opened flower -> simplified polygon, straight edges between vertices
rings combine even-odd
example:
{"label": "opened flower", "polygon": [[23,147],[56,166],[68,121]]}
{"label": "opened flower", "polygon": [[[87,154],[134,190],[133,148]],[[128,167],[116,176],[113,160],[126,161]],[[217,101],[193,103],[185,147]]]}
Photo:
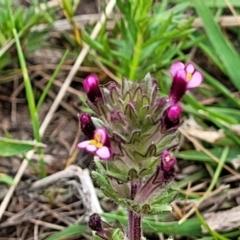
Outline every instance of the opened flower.
{"label": "opened flower", "polygon": [[110,145],[108,136],[107,132],[105,128],[99,128],[94,132],[94,136],[92,140],[89,140],[81,142],[77,145],[78,148],[83,149],[84,149],[89,152],[93,153],[99,157],[101,159],[106,160],[110,158],[111,156],[110,149]]}
{"label": "opened flower", "polygon": [[170,72],[173,79],[174,79],[176,75],[179,70],[184,70],[185,79],[187,82],[187,89],[190,89],[198,87],[202,82],[203,81],[203,77],[201,72],[197,71],[192,63],[188,63],[185,65],[184,63],[180,62],[176,62],[172,64],[170,68]]}
{"label": "opened flower", "polygon": [[197,87],[201,84],[203,80],[203,76],[201,72],[197,71],[192,63],[188,63],[185,65],[184,63],[180,62],[176,62],[171,65],[170,69],[170,73],[173,79],[172,85],[170,91],[170,98],[173,103],[176,103],[181,99],[188,89],[196,88]]}

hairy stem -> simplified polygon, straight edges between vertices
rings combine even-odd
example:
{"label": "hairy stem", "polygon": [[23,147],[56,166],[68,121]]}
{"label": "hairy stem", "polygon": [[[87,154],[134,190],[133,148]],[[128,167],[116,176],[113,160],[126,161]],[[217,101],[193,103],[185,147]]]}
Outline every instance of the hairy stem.
{"label": "hairy stem", "polygon": [[[128,212],[128,236],[129,240],[141,240],[142,232],[142,228],[141,215],[135,213],[134,211],[130,210]],[[131,184],[131,199],[135,199],[134,198],[138,190],[141,186],[141,182],[140,181]]]}

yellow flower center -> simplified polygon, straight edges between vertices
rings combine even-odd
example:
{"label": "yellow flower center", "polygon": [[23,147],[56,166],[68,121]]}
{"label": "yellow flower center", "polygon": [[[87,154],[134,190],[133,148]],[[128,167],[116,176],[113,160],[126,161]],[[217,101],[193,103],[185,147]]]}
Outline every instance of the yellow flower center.
{"label": "yellow flower center", "polygon": [[94,139],[90,140],[90,143],[98,148],[100,148],[104,145],[101,143],[101,134],[100,133],[96,133],[94,136]]}
{"label": "yellow flower center", "polygon": [[191,73],[187,73],[187,81],[188,81],[192,78],[192,74]]}

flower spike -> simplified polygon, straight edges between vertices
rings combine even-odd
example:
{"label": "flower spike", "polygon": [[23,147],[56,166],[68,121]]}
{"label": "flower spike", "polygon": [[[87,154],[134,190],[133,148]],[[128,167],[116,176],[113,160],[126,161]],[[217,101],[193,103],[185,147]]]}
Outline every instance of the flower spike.
{"label": "flower spike", "polygon": [[101,159],[106,160],[110,158],[111,157],[110,146],[109,138],[107,132],[105,128],[99,128],[95,130],[94,134],[94,138],[91,140],[81,142],[76,146],[81,149],[85,149],[87,151],[95,154],[96,155]]}
{"label": "flower spike", "polygon": [[99,81],[97,76],[93,74],[92,74],[88,76],[83,82],[84,89],[87,95],[89,100],[93,103],[95,103],[97,100],[101,100],[102,98],[102,94],[99,87]]}
{"label": "flower spike", "polygon": [[169,188],[170,182],[174,179],[176,160],[170,150],[175,150],[179,143],[178,128],[180,126],[182,109],[179,102],[188,89],[198,86],[202,80],[201,72],[196,71],[192,63],[186,64],[177,61],[171,67],[170,71],[173,80],[169,96],[160,96],[158,82],[148,74],[140,81],[132,81],[125,79],[121,82],[112,82],[100,88],[97,76],[91,75],[85,79],[83,85],[89,100],[88,105],[92,111],[92,116],[85,114],[79,115],[81,129],[90,138],[79,141],[77,147],[97,156],[94,160],[96,169],[92,173],[95,180],[100,186],[103,193],[119,205],[128,208],[129,225],[125,232],[123,228],[116,224],[106,224],[97,214],[90,217],[89,225],[94,231],[94,236],[104,240],[121,239],[138,240],[142,239],[141,217],[147,214],[157,214],[163,211],[171,211],[171,206],[167,205],[173,200],[175,195],[173,190]]}

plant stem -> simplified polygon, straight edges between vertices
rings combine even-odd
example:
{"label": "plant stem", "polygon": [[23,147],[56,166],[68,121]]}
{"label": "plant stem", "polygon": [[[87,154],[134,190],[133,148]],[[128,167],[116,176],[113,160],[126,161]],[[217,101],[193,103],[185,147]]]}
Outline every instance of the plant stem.
{"label": "plant stem", "polygon": [[[131,210],[128,210],[128,236],[129,240],[141,240],[142,232],[142,222],[141,215],[138,214]],[[131,186],[131,199],[135,199],[134,198],[137,192],[141,186],[141,181],[137,181],[139,182],[132,183]]]}

